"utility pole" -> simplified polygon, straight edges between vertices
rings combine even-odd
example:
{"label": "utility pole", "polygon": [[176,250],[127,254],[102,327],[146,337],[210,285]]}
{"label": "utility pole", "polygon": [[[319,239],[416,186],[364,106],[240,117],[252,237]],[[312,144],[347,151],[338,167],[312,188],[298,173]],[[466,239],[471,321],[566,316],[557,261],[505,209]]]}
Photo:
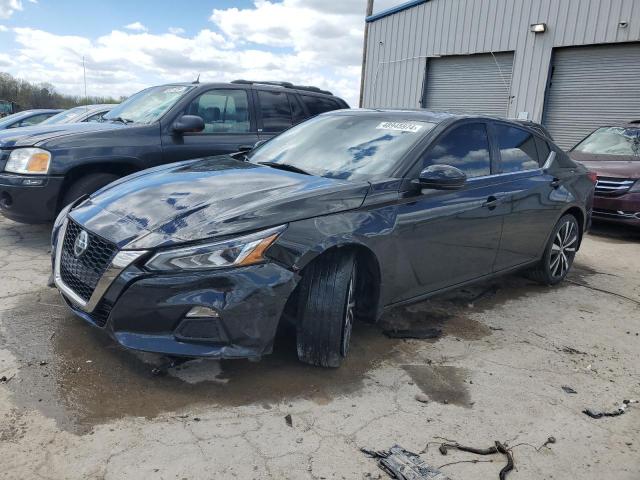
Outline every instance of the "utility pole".
{"label": "utility pole", "polygon": [[[361,75],[360,90],[359,102],[359,106],[361,109],[363,105],[364,91],[364,84],[365,72],[367,57],[367,45],[368,39],[369,23],[365,21],[364,37],[363,48],[363,54]],[[373,12],[374,0],[367,0],[366,14],[365,18],[371,16]]]}
{"label": "utility pole", "polygon": [[85,58],[83,55],[82,59],[83,71],[84,83],[84,87],[85,105],[89,104],[88,103],[87,91],[86,74],[85,62]]}

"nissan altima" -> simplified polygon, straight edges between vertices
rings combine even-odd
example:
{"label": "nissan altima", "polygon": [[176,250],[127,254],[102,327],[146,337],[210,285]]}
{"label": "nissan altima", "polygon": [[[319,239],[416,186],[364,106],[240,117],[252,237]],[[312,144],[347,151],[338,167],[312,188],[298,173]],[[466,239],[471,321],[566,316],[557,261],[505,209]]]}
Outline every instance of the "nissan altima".
{"label": "nissan altima", "polygon": [[532,277],[550,286],[565,279],[590,222],[595,176],[576,163],[538,129],[502,119],[434,113],[423,111],[345,110],[323,114],[290,129],[249,152],[190,160],[146,170],[122,179],[66,207],[56,219],[52,236],[53,281],[75,314],[107,332],[123,347],[185,357],[258,358],[271,352],[278,324],[286,320],[295,324],[298,356],[302,362],[336,368],[348,354],[354,320],[375,321],[391,306],[415,302],[448,289],[517,270],[527,270]]}

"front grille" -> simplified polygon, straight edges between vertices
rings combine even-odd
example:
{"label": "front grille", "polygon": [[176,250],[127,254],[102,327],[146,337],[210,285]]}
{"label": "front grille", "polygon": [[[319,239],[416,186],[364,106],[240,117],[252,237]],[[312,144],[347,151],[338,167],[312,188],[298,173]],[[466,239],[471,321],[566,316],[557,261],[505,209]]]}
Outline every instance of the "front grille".
{"label": "front grille", "polygon": [[98,326],[103,327],[106,323],[110,314],[111,308],[112,310],[112,305],[103,299],[98,304],[90,315],[93,320]]}
{"label": "front grille", "polygon": [[636,181],[623,178],[599,177],[598,178],[595,189],[595,194],[599,196],[616,196],[621,195],[627,192]]}
{"label": "front grille", "polygon": [[80,226],[69,220],[63,242],[60,260],[60,275],[63,282],[81,298],[85,301],[89,300],[100,279],[117,253],[117,247],[113,244],[102,239],[94,234],[89,233],[89,239],[86,251],[77,258],[74,253],[74,245],[77,237],[82,230]]}

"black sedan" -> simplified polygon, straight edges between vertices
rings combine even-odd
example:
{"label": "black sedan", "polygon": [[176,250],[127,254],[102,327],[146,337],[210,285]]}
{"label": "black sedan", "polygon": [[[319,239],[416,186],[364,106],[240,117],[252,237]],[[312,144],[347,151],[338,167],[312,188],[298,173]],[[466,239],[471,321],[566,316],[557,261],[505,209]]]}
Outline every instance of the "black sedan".
{"label": "black sedan", "polygon": [[376,321],[387,307],[419,300],[454,287],[520,269],[528,269],[533,277],[548,285],[559,283],[568,273],[590,220],[595,178],[536,130],[504,119],[404,111],[343,111],[324,114],[298,125],[246,154],[216,156],[166,165],[131,175],[64,209],[54,224],[52,253],[55,283],[71,309],[90,323],[104,329],[124,347],[185,357],[256,358],[271,352],[276,329],[282,318],[295,319],[299,359],[312,364],[336,368],[347,355],[354,320]]}

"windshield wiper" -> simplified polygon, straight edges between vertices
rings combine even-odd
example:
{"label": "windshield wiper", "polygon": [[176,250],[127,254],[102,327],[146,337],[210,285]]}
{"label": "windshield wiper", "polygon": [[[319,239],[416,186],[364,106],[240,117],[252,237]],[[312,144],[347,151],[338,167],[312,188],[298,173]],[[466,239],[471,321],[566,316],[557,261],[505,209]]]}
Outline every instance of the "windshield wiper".
{"label": "windshield wiper", "polygon": [[267,161],[263,162],[256,162],[260,165],[263,165],[283,170],[289,171],[306,175],[313,176],[313,174],[293,165],[284,163],[272,162]]}
{"label": "windshield wiper", "polygon": [[127,119],[120,117],[117,117],[113,118],[109,118],[108,120],[115,122],[120,122],[124,124],[133,123],[133,120]]}

